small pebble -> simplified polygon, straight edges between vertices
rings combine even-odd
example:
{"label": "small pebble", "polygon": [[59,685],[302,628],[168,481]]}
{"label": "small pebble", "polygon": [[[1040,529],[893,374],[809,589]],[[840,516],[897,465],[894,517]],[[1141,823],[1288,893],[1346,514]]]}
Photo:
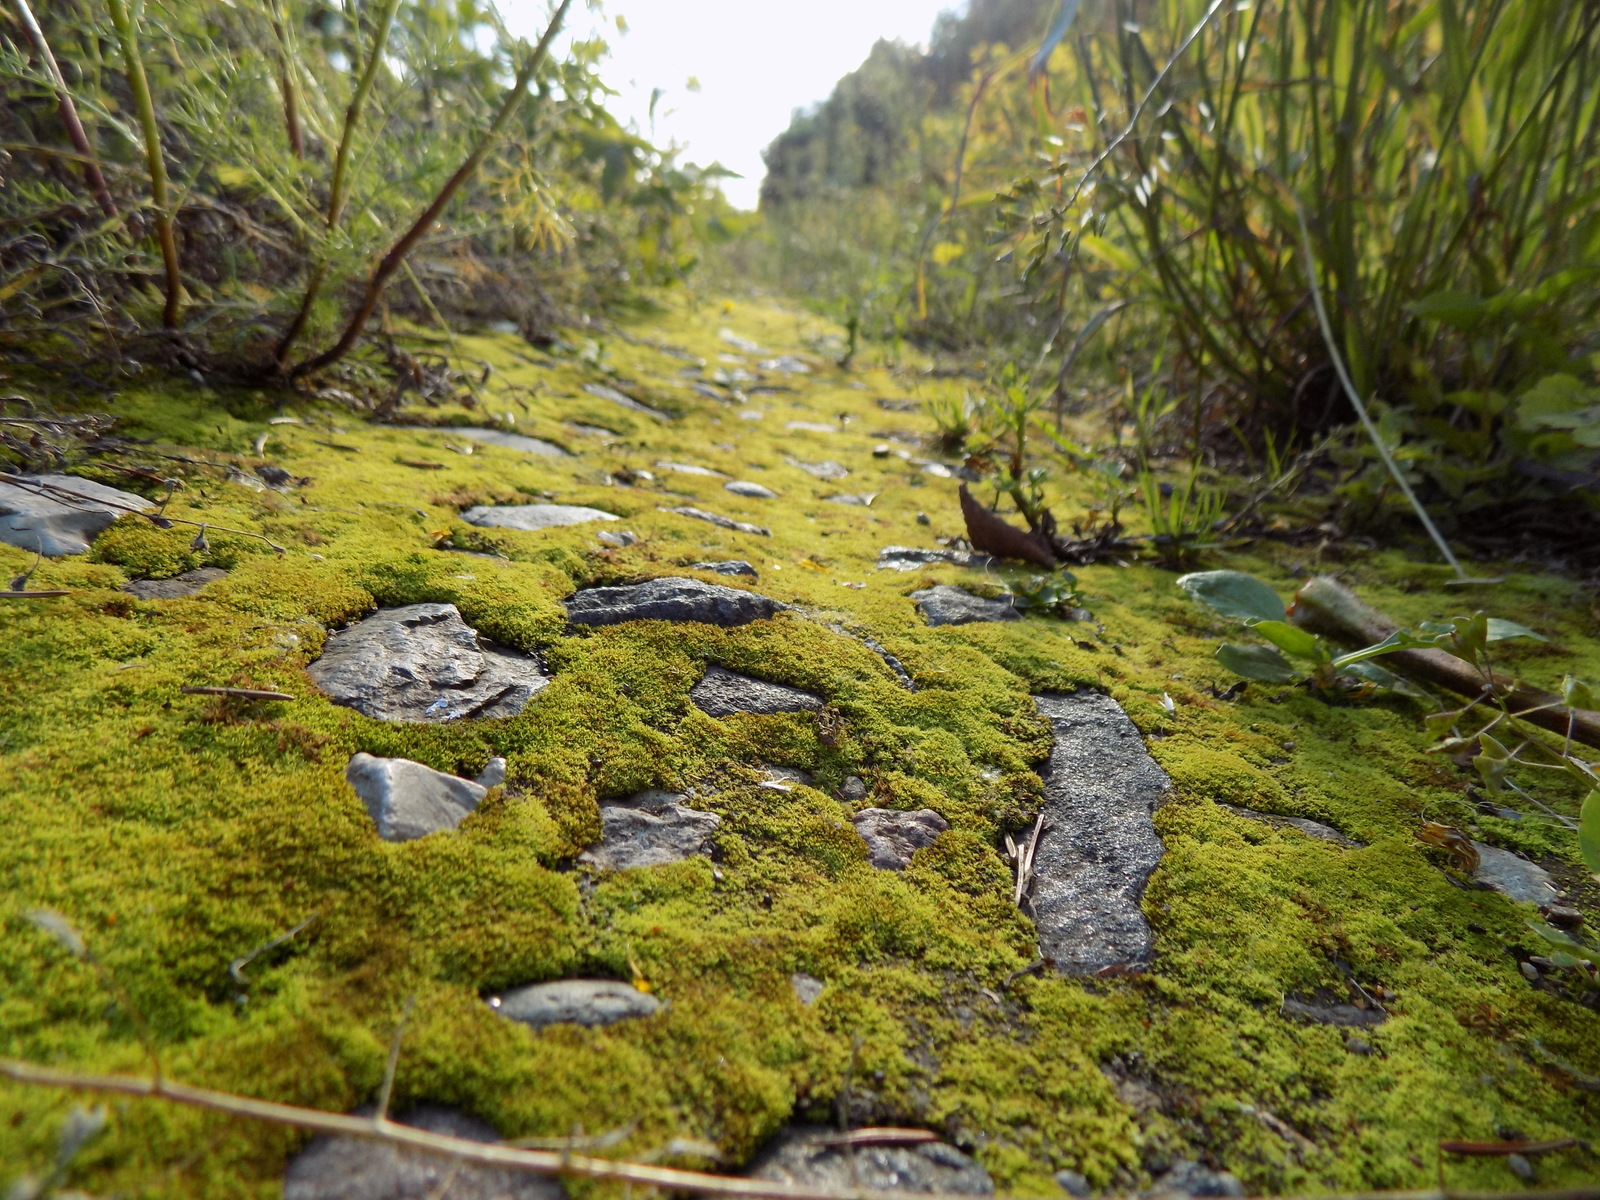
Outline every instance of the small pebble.
{"label": "small pebble", "polygon": [[1574,908],[1563,905],[1553,905],[1545,910],[1545,915],[1551,924],[1563,929],[1573,929],[1583,926],[1583,915]]}
{"label": "small pebble", "polygon": [[872,453],[874,458],[887,458],[891,452],[890,446],[886,443],[879,443],[873,449]]}
{"label": "small pebble", "polygon": [[918,512],[916,516],[916,520],[919,525],[927,526],[931,524],[931,520],[925,512]]}
{"label": "small pebble", "polygon": [[1524,1182],[1533,1183],[1537,1177],[1536,1170],[1528,1158],[1520,1154],[1512,1154],[1507,1157],[1506,1162],[1511,1172]]}
{"label": "small pebble", "polygon": [[1531,982],[1537,982],[1541,977],[1539,969],[1533,963],[1524,961],[1519,964],[1519,968],[1524,977]]}
{"label": "small pebble", "polygon": [[1056,1173],[1054,1177],[1058,1185],[1069,1195],[1075,1197],[1086,1197],[1090,1195],[1090,1186],[1086,1176],[1079,1172],[1067,1168]]}
{"label": "small pebble", "polygon": [[1373,1046],[1361,1038],[1350,1036],[1345,1039],[1345,1047],[1349,1052],[1364,1056],[1373,1054]]}

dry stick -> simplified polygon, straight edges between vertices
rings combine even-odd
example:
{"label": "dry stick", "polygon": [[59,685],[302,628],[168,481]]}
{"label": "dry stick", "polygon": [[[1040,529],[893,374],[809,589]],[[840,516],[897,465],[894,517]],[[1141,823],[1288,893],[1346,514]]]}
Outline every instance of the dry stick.
{"label": "dry stick", "polygon": [[75,149],[82,158],[82,166],[86,181],[107,218],[118,217],[118,211],[78,115],[70,90],[43,32],[26,0],[14,0],[22,25],[27,32],[57,94],[58,108],[62,122]]}
{"label": "dry stick", "polygon": [[183,686],[179,689],[182,694],[223,696],[259,700],[287,701],[297,698],[291,694],[270,690],[215,686]]}
{"label": "dry stick", "polygon": [[[825,1189],[752,1178],[733,1177],[555,1152],[518,1149],[501,1144],[475,1142],[390,1123],[378,1126],[369,1118],[324,1112],[157,1079],[65,1071],[10,1059],[0,1059],[0,1076],[24,1084],[94,1092],[157,1098],[185,1105],[336,1136],[356,1137],[409,1148],[470,1164],[501,1167],[541,1175],[608,1179],[698,1194],[769,1200],[904,1200],[901,1193],[863,1189]],[[1317,1200],[1600,1200],[1599,1184],[1539,1191],[1491,1192],[1438,1189],[1349,1193],[1324,1196]],[[927,1200],[958,1200],[951,1194],[931,1194]]]}
{"label": "dry stick", "polygon": [[386,1124],[396,1076],[404,1032],[415,1007],[415,996],[409,996],[394,1032],[385,1071],[373,1120],[379,1128]]}
{"label": "dry stick", "polygon": [[532,54],[525,61],[492,124],[467,157],[409,229],[386,254],[369,280],[360,306],[333,347],[299,364],[289,374],[292,379],[332,364],[347,354],[365,328],[385,287],[417,243],[429,230],[463,184],[471,177],[522,103],[534,75],[547,56],[550,45],[560,28],[572,0],[561,0],[559,7]]}
{"label": "dry stick", "polygon": [[[349,156],[364,106],[383,62],[383,53],[399,0],[388,0],[380,12],[367,62],[347,108],[330,181],[330,191],[325,223],[330,235],[336,231],[349,193]],[[275,361],[281,366],[304,329],[327,275],[328,263],[325,253],[314,267],[298,311],[275,351]]]}
{"label": "dry stick", "polygon": [[281,5],[275,4],[269,19],[278,45],[280,83],[283,99],[286,134],[291,152],[299,159],[305,159],[304,140],[299,118],[297,94],[293,76],[292,46],[287,35]]}
{"label": "dry stick", "polygon": [[[1399,672],[1467,697],[1480,698],[1491,694],[1503,702],[1512,716],[1587,745],[1600,748],[1600,712],[1568,708],[1561,697],[1512,681],[1490,688],[1472,664],[1438,649],[1403,649],[1385,656]],[[1396,631],[1399,625],[1369,606],[1331,577],[1316,577],[1303,586],[1297,594],[1291,618],[1295,625],[1350,645],[1363,646],[1379,643]]]}
{"label": "dry stick", "polygon": [[158,242],[165,266],[166,282],[166,300],[163,312],[163,327],[169,331],[177,330],[182,292],[181,273],[168,196],[168,182],[160,140],[160,133],[134,24],[126,0],[107,0],[122,52],[127,79],[141,123],[155,215]]}

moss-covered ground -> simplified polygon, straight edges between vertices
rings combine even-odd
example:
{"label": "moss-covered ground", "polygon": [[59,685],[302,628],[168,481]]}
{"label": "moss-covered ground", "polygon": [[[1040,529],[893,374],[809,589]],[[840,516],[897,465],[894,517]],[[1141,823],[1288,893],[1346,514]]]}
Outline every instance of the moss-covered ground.
{"label": "moss-covered ground", "polygon": [[[0,1053],[105,1072],[162,1069],[189,1082],[342,1111],[373,1099],[396,1020],[413,997],[394,1101],[459,1104],[514,1138],[631,1128],[615,1154],[644,1154],[679,1136],[714,1142],[734,1168],[792,1114],[927,1125],[974,1152],[1008,1194],[1059,1195],[1051,1173],[1072,1167],[1103,1188],[1137,1186],[1180,1157],[1236,1171],[1252,1191],[1517,1184],[1501,1161],[1440,1157],[1439,1139],[1595,1137],[1600,1099],[1548,1058],[1600,1076],[1600,1018],[1574,985],[1531,985],[1518,970],[1532,910],[1470,885],[1414,833],[1433,819],[1540,860],[1589,903],[1571,837],[1533,813],[1516,822],[1480,814],[1466,769],[1426,751],[1425,707],[1404,699],[1333,702],[1302,690],[1252,686],[1230,701],[1212,651],[1229,629],[1189,604],[1160,567],[1103,565],[1077,571],[1098,626],[1047,619],[927,629],[906,596],[934,582],[995,589],[1031,571],[874,570],[879,548],[962,534],[953,481],[875,445],[925,454],[930,418],[876,401],[960,396],[962,381],[870,365],[777,377],[741,411],[691,390],[683,352],[718,370],[724,326],[777,352],[800,352],[815,323],[777,305],[671,308],[578,353],[543,353],[507,335],[461,336],[462,360],[494,367],[476,409],[414,407],[415,422],[498,423],[573,450],[558,460],[365,421],[338,404],[281,407],[283,397],[167,382],[82,400],[33,388],[58,407],[108,408],[143,446],[111,461],[183,476],[170,514],[264,534],[288,550],[211,531],[209,551],[192,550],[193,529],[124,518],[84,557],[44,562],[31,584],[72,594],[0,606]],[[1025,972],[1037,952],[998,844],[1034,818],[1049,736],[1029,693],[1083,685],[1105,688],[1123,705],[1176,785],[1156,821],[1167,851],[1145,897],[1158,955],[1148,974],[1086,981]],[[443,726],[385,725],[322,699],[304,673],[329,631],[380,605],[449,600],[487,637],[541,654],[555,680],[518,718]],[[1390,549],[1335,561],[1308,549],[1258,542],[1203,560],[1257,572],[1288,591],[1309,572],[1333,569],[1403,621],[1484,607],[1546,633],[1513,664],[1536,684],[1600,672],[1596,610],[1568,581],[1489,563],[1496,587],[1446,588],[1446,570]],[[99,1196],[272,1197],[300,1134],[157,1103],[124,1101],[73,1168],[73,1184]],[[761,572],[756,589],[797,609],[740,629],[642,623],[574,632],[560,603],[576,587],[687,572],[695,560],[745,558]],[[510,777],[457,832],[400,845],[381,842],[342,772],[358,749],[470,774],[501,753]],[[598,801],[649,786],[698,789],[697,805],[723,816],[715,858],[591,879],[571,863],[599,831]],[[528,1030],[494,1014],[484,996],[527,981],[594,975],[637,979],[670,1003],[662,1016],[601,1029]],[[938,809],[953,827],[902,874],[871,869],[835,789],[860,774],[876,806]],[[710,719],[686,700],[710,663],[821,692],[829,714]],[[0,1175],[46,1168],[70,1095],[0,1085]],[[639,541],[610,549],[590,525],[532,533],[476,529],[458,519],[468,504],[550,500],[612,510]],[[1349,977],[1389,995],[1390,1019],[1351,1050],[1344,1031],[1280,1016],[1285,994],[1347,993]],[[192,598],[143,602],[117,588],[208,563],[231,572]],[[1364,845],[1350,850],[1239,817],[1221,803],[1323,820]],[[25,917],[43,907],[71,919],[104,969],[80,962]],[[266,461],[308,480],[285,494],[229,483],[222,467]],[[769,486],[779,500],[743,499],[657,461],[693,463]],[[1600,1164],[1580,1150],[1539,1160],[1544,1182],[1592,1179]],[[676,417],[660,423],[580,390],[593,381],[617,385]],[[768,539],[658,511],[682,503],[771,527]],[[181,694],[195,683],[281,689],[297,699],[265,702]],[[815,787],[759,789],[763,763],[806,768]],[[1059,512],[1078,512],[1091,493],[1070,475],[1056,479]],[[858,635],[877,638],[917,680],[908,692]],[[850,478],[825,484],[785,460],[839,461]],[[304,931],[230,976],[229,964],[309,919]],[[797,970],[827,984],[810,1008],[790,988]],[[878,494],[868,508],[825,502],[837,491]],[[0,546],[6,578],[33,556]]]}

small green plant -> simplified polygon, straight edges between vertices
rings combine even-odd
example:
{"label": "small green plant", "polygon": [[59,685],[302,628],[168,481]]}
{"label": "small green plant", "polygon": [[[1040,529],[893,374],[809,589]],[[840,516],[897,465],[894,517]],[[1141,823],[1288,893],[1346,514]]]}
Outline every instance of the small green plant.
{"label": "small green plant", "polygon": [[1035,576],[1013,583],[1011,589],[1015,606],[1033,614],[1076,620],[1087,620],[1092,616],[1082,605],[1082,601],[1077,591],[1077,579],[1071,572],[1063,569],[1048,575]]}
{"label": "small green plant", "polygon": [[972,397],[968,394],[960,398],[933,397],[924,402],[924,409],[935,425],[935,443],[940,450],[950,453],[964,450],[968,439],[976,430],[975,407]]}
{"label": "small green plant", "polygon": [[1221,490],[1202,484],[1196,472],[1192,472],[1184,486],[1169,485],[1165,489],[1148,469],[1140,475],[1140,487],[1152,533],[1151,538],[1161,562],[1176,566],[1187,561],[1215,535],[1217,525],[1223,518],[1227,498]]}

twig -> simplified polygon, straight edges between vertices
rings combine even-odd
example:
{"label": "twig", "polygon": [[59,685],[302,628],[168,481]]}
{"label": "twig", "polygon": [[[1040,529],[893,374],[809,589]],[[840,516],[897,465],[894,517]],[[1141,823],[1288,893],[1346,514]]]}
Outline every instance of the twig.
{"label": "twig", "polygon": [[216,686],[184,686],[179,689],[185,694],[226,696],[258,700],[280,700],[284,701],[296,699],[294,695],[276,691]]}
{"label": "twig", "polygon": [[72,594],[67,590],[39,590],[35,591],[0,591],[0,599],[8,599],[43,598],[64,596]]}
{"label": "twig", "polygon": [[27,32],[56,92],[60,117],[77,153],[81,156],[84,176],[106,217],[115,218],[119,215],[98,161],[80,120],[70,90],[43,32],[26,0],[13,0],[24,28]]}
{"label": "twig", "polygon": [[231,962],[228,969],[229,976],[238,984],[245,985],[248,981],[242,969],[260,956],[287,943],[311,925],[320,914],[315,913],[287,931],[273,938]]}
{"label": "twig", "polygon": [[1481,1156],[1536,1155],[1584,1146],[1584,1142],[1577,1138],[1569,1137],[1540,1142],[1524,1141],[1479,1142],[1461,1141],[1440,1141],[1439,1148],[1442,1152],[1466,1156]]}
{"label": "twig", "polygon": [[384,1076],[373,1120],[380,1128],[387,1123],[387,1117],[397,1070],[404,1031],[415,1008],[415,995],[408,997],[392,1039]]}

